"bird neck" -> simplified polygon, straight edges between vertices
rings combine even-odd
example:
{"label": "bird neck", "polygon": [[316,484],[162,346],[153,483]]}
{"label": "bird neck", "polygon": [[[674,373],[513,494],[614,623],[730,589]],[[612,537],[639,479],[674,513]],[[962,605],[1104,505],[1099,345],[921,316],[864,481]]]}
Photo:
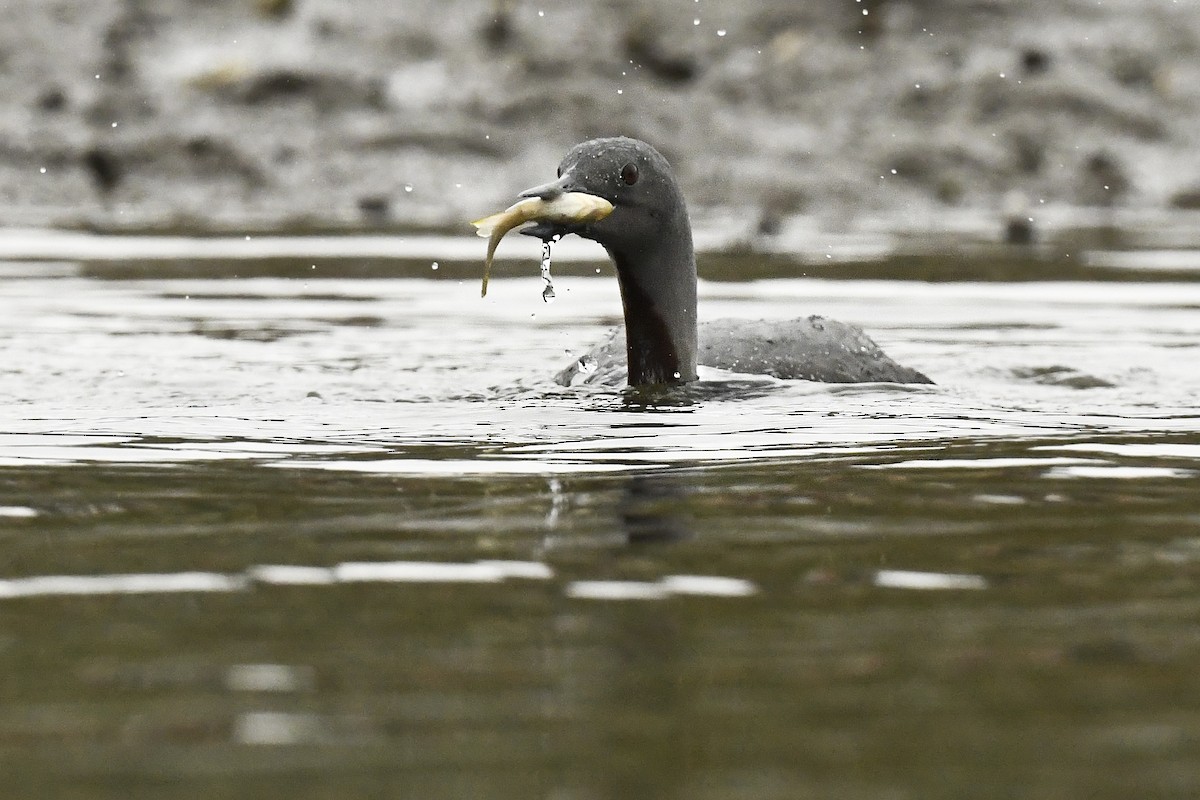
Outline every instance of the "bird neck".
{"label": "bird neck", "polygon": [[640,242],[637,248],[625,251],[609,250],[618,274],[624,310],[628,374],[628,383],[632,386],[681,383],[697,380],[697,279],[691,229],[685,217],[648,242]]}

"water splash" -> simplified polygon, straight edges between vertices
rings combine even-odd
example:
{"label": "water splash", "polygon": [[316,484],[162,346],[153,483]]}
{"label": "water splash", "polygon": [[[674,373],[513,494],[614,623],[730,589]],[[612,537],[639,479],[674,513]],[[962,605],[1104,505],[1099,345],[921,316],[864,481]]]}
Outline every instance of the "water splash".
{"label": "water splash", "polygon": [[543,241],[542,247],[541,270],[541,277],[544,284],[544,288],[542,294],[542,298],[545,303],[552,302],[556,296],[550,271],[551,265],[551,250],[553,243],[557,241],[559,237],[555,237]]}

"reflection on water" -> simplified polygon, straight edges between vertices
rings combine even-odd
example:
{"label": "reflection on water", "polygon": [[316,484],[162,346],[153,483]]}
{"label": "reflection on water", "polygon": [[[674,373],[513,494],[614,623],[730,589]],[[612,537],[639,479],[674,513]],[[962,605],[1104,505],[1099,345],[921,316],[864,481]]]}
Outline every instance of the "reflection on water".
{"label": "reflection on water", "polygon": [[645,475],[637,474],[629,478],[618,506],[623,530],[630,543],[675,542],[692,537],[692,527],[681,511],[684,504],[685,483],[677,476]]}
{"label": "reflection on water", "polygon": [[549,377],[621,314],[611,280],[561,277],[558,303],[542,304],[537,276],[497,281],[482,302],[474,280],[433,280],[177,279],[161,264],[140,280],[89,280],[78,270],[24,265],[0,283],[0,671],[0,759],[12,797],[747,797],[1195,797],[1198,793],[1200,508],[1199,285],[1188,283],[928,284],[898,281],[782,280],[702,285],[703,316],[785,317],[817,312],[865,324],[896,357],[936,377],[936,387],[825,386],[706,374],[704,383],[667,396],[553,385]]}

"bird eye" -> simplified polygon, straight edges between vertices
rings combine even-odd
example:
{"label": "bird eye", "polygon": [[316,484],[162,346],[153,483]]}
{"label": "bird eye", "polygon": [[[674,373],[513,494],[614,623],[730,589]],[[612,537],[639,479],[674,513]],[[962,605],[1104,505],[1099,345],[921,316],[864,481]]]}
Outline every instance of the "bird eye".
{"label": "bird eye", "polygon": [[621,169],[621,177],[625,184],[631,186],[637,183],[639,176],[638,167],[632,163],[628,163]]}

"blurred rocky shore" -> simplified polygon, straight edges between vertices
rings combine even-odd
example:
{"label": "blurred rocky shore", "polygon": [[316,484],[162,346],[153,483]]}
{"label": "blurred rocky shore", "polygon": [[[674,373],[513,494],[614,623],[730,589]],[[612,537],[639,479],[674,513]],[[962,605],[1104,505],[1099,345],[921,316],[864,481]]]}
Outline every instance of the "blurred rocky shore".
{"label": "blurred rocky shore", "polygon": [[0,225],[139,231],[465,230],[464,221],[504,206],[520,188],[549,179],[564,150],[584,137],[625,134],[647,139],[676,163],[695,216],[731,215],[766,236],[798,216],[834,226],[871,216],[921,220],[950,209],[997,209],[1012,204],[1161,209],[1200,208],[1200,2],[1161,0],[594,0],[43,0],[1,0]]}

